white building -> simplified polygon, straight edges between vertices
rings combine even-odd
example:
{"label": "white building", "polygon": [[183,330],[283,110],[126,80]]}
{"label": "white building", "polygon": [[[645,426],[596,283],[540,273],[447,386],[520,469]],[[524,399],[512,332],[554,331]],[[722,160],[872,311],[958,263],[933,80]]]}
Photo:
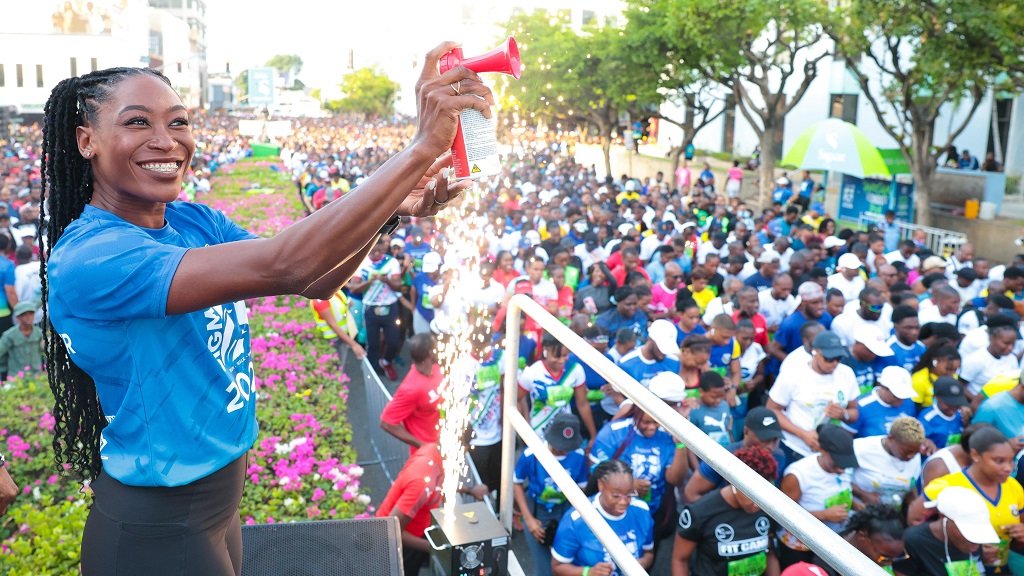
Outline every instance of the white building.
{"label": "white building", "polygon": [[[179,91],[186,106],[190,108],[205,108],[209,105],[206,100],[209,87],[207,56],[206,23],[206,0],[148,0],[150,11],[150,54],[154,55],[153,68],[163,66],[162,70],[172,81],[172,85]],[[179,54],[182,45],[186,50],[184,54]],[[164,54],[169,47],[173,54]],[[172,19],[184,26],[172,23]],[[162,48],[164,52],[154,50]]]}
{"label": "white building", "polygon": [[40,120],[44,105],[53,87],[64,78],[114,66],[146,66],[148,28],[145,0],[93,0],[89,2],[75,0],[67,3],[35,2],[5,2],[0,20],[0,106],[13,106],[27,121]]}

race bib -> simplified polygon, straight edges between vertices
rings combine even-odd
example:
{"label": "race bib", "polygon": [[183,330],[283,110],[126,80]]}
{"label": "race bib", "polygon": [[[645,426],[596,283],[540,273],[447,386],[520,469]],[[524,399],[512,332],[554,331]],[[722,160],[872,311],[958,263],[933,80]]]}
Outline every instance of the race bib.
{"label": "race bib", "polygon": [[728,576],[759,576],[765,572],[766,568],[766,552],[762,551],[760,553],[740,559],[729,561],[727,566],[728,572]]}
{"label": "race bib", "polygon": [[852,490],[846,489],[825,499],[824,504],[826,509],[836,506],[846,505],[848,511],[852,505]]}
{"label": "race bib", "polygon": [[946,446],[950,446],[959,445],[961,440],[961,433],[948,434],[947,439]]}
{"label": "race bib", "polygon": [[976,563],[974,560],[969,559],[955,562],[946,562],[944,565],[946,570],[947,576],[981,576]]}

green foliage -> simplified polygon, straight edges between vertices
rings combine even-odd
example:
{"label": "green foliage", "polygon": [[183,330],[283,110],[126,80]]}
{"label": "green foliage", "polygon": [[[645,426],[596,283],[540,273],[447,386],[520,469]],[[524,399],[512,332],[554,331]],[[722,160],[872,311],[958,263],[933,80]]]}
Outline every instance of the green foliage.
{"label": "green foliage", "polygon": [[280,74],[285,74],[293,70],[296,75],[301,72],[303,62],[300,56],[294,54],[284,55],[279,55],[274,56],[267,61],[265,66],[275,68]]}
{"label": "green foliage", "polygon": [[327,107],[333,111],[338,112],[362,114],[367,117],[380,116],[389,116],[393,113],[396,97],[400,89],[399,84],[390,79],[386,74],[375,67],[371,68],[362,68],[345,75],[340,87],[345,95],[341,100],[329,102]]}

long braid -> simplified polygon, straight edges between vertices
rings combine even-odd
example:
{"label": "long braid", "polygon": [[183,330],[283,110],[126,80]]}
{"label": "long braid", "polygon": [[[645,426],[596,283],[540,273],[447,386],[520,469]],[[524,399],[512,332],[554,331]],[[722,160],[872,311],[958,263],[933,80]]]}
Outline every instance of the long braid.
{"label": "long braid", "polygon": [[40,238],[45,227],[46,239],[44,257],[39,260],[42,286],[43,332],[44,347],[47,360],[49,385],[54,396],[53,416],[56,420],[53,445],[58,472],[70,470],[83,477],[94,478],[101,471],[100,434],[106,423],[97,395],[94,380],[71,360],[65,342],[52,326],[48,309],[49,287],[46,264],[55,246],[68,226],[80,216],[92,197],[93,183],[91,164],[79,153],[76,128],[95,121],[98,106],[108,98],[112,87],[127,77],[150,73],[169,83],[158,71],[145,68],[112,68],[62,80],[53,90],[44,108],[43,141],[42,199],[40,209]]}

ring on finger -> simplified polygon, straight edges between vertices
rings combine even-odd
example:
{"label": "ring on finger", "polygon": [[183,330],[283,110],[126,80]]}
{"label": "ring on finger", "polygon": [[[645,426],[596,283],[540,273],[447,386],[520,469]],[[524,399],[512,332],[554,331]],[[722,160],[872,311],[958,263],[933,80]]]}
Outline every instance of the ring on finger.
{"label": "ring on finger", "polygon": [[449,85],[454,89],[455,95],[461,95],[460,86],[461,88],[461,81],[460,79],[457,83],[453,83]]}
{"label": "ring on finger", "polygon": [[446,206],[448,203],[448,199],[444,202],[439,202],[436,198],[433,200],[433,204],[437,206],[442,207]]}

